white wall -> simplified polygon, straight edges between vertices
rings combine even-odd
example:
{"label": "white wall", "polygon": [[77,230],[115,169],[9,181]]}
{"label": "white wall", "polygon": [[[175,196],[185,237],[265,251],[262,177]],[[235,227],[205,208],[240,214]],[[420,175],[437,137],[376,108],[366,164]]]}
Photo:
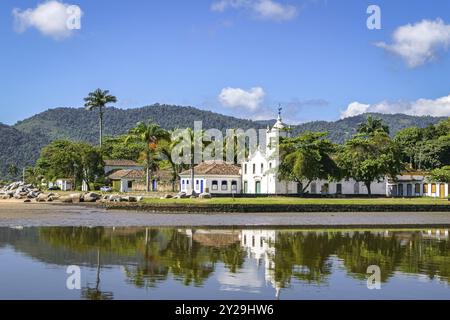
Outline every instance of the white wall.
{"label": "white wall", "polygon": [[[242,180],[240,175],[234,176],[212,176],[196,175],[194,178],[194,189],[196,193],[201,193],[201,186],[203,182],[203,192],[208,192],[214,194],[224,194],[241,193],[242,184]],[[192,192],[191,180],[191,176],[180,176],[181,180],[180,183],[181,187],[181,191],[188,193]],[[233,185],[235,188],[231,189]],[[231,183],[235,182],[234,185]]]}

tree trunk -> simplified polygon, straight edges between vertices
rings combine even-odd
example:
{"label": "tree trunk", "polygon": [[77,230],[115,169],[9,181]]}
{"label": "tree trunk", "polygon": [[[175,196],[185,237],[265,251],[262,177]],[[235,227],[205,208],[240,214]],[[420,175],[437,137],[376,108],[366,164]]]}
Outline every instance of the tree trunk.
{"label": "tree trunk", "polygon": [[368,196],[370,197],[372,196],[371,191],[371,182],[365,182],[365,185],[368,191]]}
{"label": "tree trunk", "polygon": [[194,169],[194,159],[192,154],[191,159],[191,185],[192,195],[195,195],[194,180],[194,174],[195,176]]}
{"label": "tree trunk", "polygon": [[302,194],[304,194],[307,189],[310,185],[312,181],[310,179],[307,184],[302,190]]}
{"label": "tree trunk", "polygon": [[99,138],[100,144],[100,148],[102,147],[103,143],[103,109],[101,106],[99,110],[100,112],[99,116],[100,122],[100,140]]}
{"label": "tree trunk", "polygon": [[146,191],[149,192],[151,191],[150,186],[150,179],[151,175],[150,173],[150,169],[149,165],[147,165],[146,172]]}

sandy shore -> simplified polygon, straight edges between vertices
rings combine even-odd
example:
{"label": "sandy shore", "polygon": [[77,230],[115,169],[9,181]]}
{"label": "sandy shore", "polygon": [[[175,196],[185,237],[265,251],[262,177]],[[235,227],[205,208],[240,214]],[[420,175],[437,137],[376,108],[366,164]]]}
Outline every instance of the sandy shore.
{"label": "sandy shore", "polygon": [[148,213],[129,211],[109,210],[83,205],[78,206],[74,205],[27,203],[12,201],[0,201],[0,227],[63,226],[105,226],[109,227],[142,226],[250,226],[280,227],[291,226],[310,228],[319,228],[323,227],[336,228],[356,228],[387,227],[398,228],[433,227],[450,227],[450,213],[440,212],[421,213],[417,212],[374,212],[370,213],[352,212],[334,213],[330,212],[318,213],[257,213],[191,214]]}

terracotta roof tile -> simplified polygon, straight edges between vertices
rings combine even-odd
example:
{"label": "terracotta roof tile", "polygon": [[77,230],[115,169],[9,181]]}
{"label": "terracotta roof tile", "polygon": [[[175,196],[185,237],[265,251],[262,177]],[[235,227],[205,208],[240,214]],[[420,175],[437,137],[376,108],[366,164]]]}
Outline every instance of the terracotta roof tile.
{"label": "terracotta roof tile", "polygon": [[114,180],[128,179],[133,180],[140,180],[144,178],[145,174],[143,170],[119,170],[115,172],[108,176],[109,179]]}
{"label": "terracotta roof tile", "polygon": [[[223,161],[206,161],[194,167],[194,174],[197,175],[240,175],[240,166],[233,164],[227,163]],[[188,169],[184,171],[179,175],[190,175],[192,170]]]}

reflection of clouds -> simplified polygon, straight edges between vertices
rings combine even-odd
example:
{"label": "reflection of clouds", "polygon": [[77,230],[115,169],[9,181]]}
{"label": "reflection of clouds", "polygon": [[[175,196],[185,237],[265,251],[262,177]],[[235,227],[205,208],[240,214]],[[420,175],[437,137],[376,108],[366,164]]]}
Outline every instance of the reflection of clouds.
{"label": "reflection of clouds", "polygon": [[259,270],[258,266],[250,261],[246,263],[245,267],[239,272],[234,274],[225,269],[221,269],[217,274],[217,279],[220,284],[220,290],[225,291],[243,291],[253,293],[260,293],[263,286],[264,288],[265,281],[264,276]]}

